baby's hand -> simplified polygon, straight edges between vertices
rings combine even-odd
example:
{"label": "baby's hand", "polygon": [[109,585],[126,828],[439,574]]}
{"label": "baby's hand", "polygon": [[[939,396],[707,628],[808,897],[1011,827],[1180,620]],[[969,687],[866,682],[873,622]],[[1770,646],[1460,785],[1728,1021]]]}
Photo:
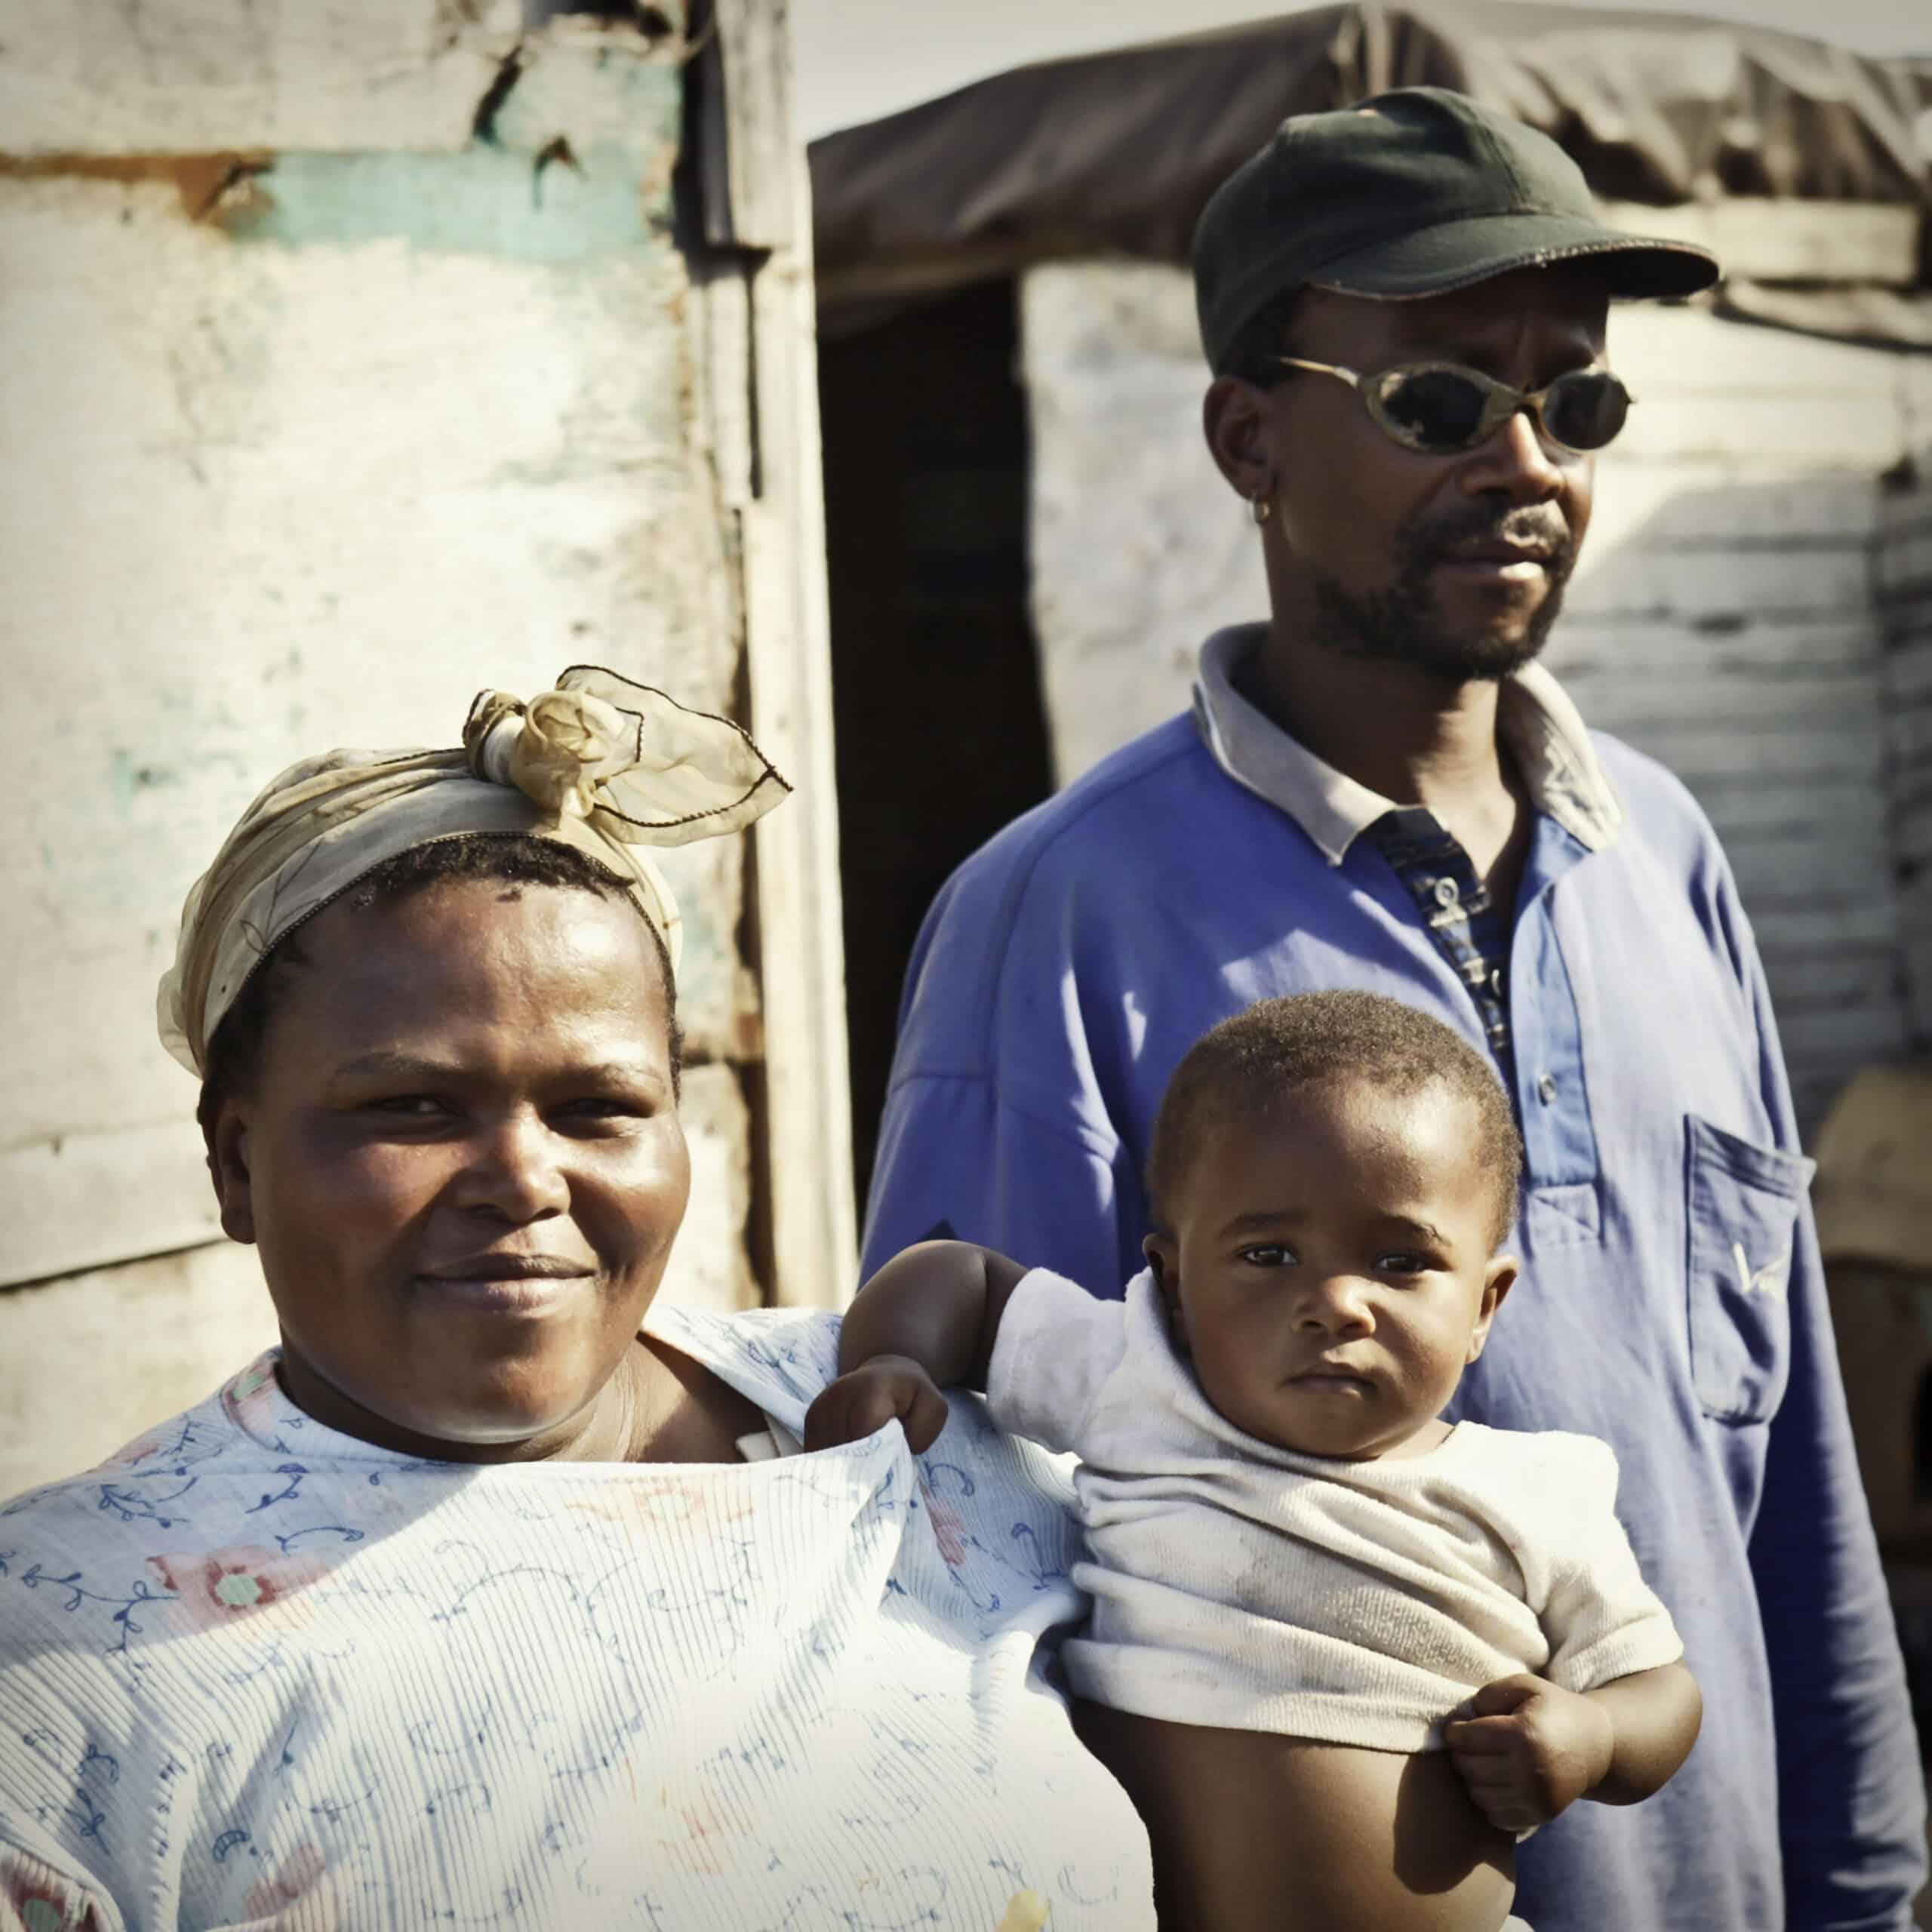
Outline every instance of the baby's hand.
{"label": "baby's hand", "polygon": [[942,1430],[950,1412],[946,1401],[921,1364],[903,1356],[881,1354],[834,1380],[813,1401],[804,1419],[804,1447],[808,1452],[862,1439],[896,1417],[900,1420],[910,1447],[915,1454],[927,1448]]}
{"label": "baby's hand", "polygon": [[1478,1690],[1466,1707],[1472,1715],[1448,1721],[1443,1734],[1453,1762],[1473,1801],[1493,1826],[1518,1833],[1549,1821],[1602,1781],[1610,1770],[1617,1737],[1609,1714],[1586,1698],[1531,1675],[1516,1675],[1496,1681]]}

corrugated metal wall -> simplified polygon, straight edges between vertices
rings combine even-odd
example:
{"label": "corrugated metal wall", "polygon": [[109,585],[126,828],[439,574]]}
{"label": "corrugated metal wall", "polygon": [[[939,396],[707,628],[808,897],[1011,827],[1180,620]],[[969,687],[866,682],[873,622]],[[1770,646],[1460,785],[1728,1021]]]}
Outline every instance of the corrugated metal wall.
{"label": "corrugated metal wall", "polygon": [[1602,460],[1589,560],[1552,640],[1549,658],[1592,721],[1657,757],[1686,781],[1722,835],[1760,941],[1802,1120],[1815,1126],[1838,1088],[1863,1064],[1897,1054],[1906,1041],[1899,902],[1890,826],[1884,638],[1875,581],[1884,476],[1906,454],[1913,357],[1723,321],[1691,309],[1643,307],[1613,317],[1613,357],[1641,399],[1625,437]]}

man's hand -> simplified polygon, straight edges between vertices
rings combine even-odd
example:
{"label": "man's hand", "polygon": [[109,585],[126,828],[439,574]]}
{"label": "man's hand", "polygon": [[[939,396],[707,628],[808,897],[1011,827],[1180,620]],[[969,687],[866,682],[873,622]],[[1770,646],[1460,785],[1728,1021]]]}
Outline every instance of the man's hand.
{"label": "man's hand", "polygon": [[914,1454],[922,1453],[939,1435],[950,1414],[947,1401],[921,1365],[902,1355],[879,1355],[832,1381],[813,1401],[804,1419],[804,1447],[808,1452],[862,1439],[897,1417]]}
{"label": "man's hand", "polygon": [[1472,1801],[1492,1825],[1504,1831],[1522,1832],[1548,1822],[1603,1782],[1610,1773],[1616,1751],[1616,1727],[1608,1712],[1591,1700],[1531,1675],[1517,1675],[1497,1680],[1477,1692],[1467,1707],[1472,1715],[1447,1723],[1443,1734],[1452,1761]]}

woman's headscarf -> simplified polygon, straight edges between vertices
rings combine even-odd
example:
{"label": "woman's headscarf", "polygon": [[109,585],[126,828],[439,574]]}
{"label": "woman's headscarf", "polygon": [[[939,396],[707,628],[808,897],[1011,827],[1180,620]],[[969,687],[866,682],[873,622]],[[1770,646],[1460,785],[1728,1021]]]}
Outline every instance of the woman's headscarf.
{"label": "woman's headscarf", "polygon": [[681,924],[671,889],[641,848],[678,845],[740,829],[779,802],[790,788],[741,728],[726,719],[685,709],[662,692],[594,666],[575,666],[528,704],[502,691],[485,690],[472,704],[460,749],[376,752],[340,749],[289,767],[254,801],[186,901],[175,962],[160,982],[157,1013],[162,1044],[191,1072],[205,1072],[208,1042],[254,968],[281,938],[386,860],[422,845],[464,835],[532,835],[574,847],[618,873],[664,941],[675,971]]}

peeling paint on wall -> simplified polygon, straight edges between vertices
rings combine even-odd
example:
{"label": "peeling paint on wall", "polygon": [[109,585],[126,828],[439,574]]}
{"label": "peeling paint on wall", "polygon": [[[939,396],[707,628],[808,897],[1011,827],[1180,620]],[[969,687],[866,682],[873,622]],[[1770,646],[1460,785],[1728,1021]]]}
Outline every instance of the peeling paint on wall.
{"label": "peeling paint on wall", "polygon": [[109,156],[83,154],[57,154],[26,157],[0,154],[0,180],[25,180],[64,178],[128,183],[163,182],[174,186],[183,212],[191,221],[206,220],[216,214],[242,184],[273,165],[272,157],[263,153],[218,152],[198,155],[138,155]]}
{"label": "peeling paint on wall", "polygon": [[[0,937],[20,1044],[0,1075],[0,1284],[208,1239],[212,1229],[190,1085],[152,1040],[152,996],[186,890],[243,804],[277,769],[329,743],[451,743],[478,685],[535,690],[568,663],[597,660],[728,710],[740,671],[729,537],[697,410],[689,273],[670,236],[670,182],[683,125],[676,43],[577,20],[506,36],[500,7],[193,0],[135,8],[147,54],[112,38],[106,0],[83,0],[0,47],[0,137],[32,149],[0,164],[0,354],[10,374],[0,398],[0,651],[35,704],[0,718],[0,805],[15,834],[1,860],[18,911]],[[734,844],[669,855],[688,915],[682,1007],[697,1058],[721,1063],[756,1040],[755,997],[738,947],[743,857]],[[43,148],[8,122],[25,59],[78,90],[91,114]],[[680,1265],[743,1284],[739,1235],[693,1227]],[[337,90],[331,141],[260,140],[319,124],[294,100],[306,62]],[[367,142],[359,131],[394,131],[383,97],[409,100],[448,140]],[[749,1126],[719,1101],[720,1171],[742,1172]],[[162,100],[198,144],[171,155],[153,137]],[[475,114],[518,45],[515,74],[474,138]],[[743,1225],[744,1188],[719,1194]]]}
{"label": "peeling paint on wall", "polygon": [[208,217],[235,241],[299,248],[394,240],[423,252],[463,253],[549,267],[575,267],[666,242],[669,228],[669,208],[650,208],[639,193],[633,155],[605,145],[561,167],[500,149],[482,146],[460,155],[286,155],[249,178],[250,193],[213,208]]}

